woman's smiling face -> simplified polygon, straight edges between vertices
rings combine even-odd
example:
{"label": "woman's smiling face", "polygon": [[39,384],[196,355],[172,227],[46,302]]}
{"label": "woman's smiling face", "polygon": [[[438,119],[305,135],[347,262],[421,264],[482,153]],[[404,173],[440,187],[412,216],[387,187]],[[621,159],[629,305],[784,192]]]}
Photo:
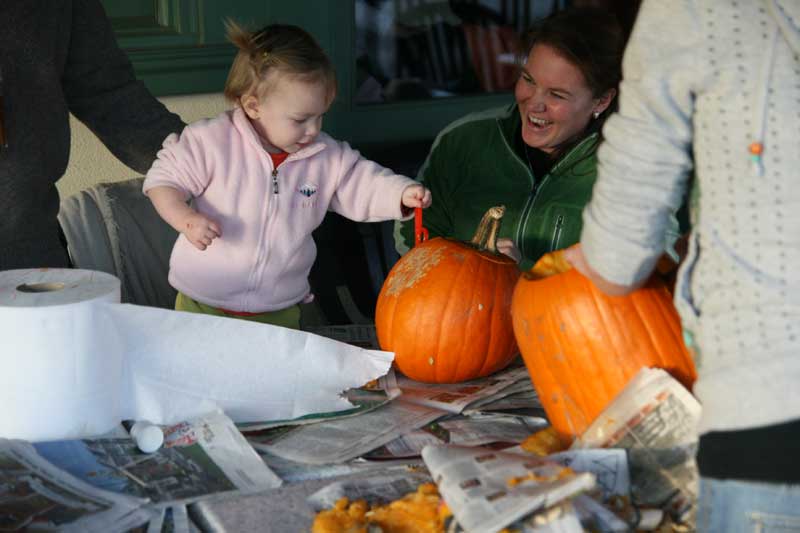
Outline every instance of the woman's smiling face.
{"label": "woman's smiling face", "polygon": [[605,95],[599,98],[595,98],[579,68],[559,54],[554,48],[545,44],[538,44],[532,47],[515,88],[515,96],[522,121],[522,138],[527,145],[550,154],[581,135],[595,112],[602,113],[608,106],[614,94]]}

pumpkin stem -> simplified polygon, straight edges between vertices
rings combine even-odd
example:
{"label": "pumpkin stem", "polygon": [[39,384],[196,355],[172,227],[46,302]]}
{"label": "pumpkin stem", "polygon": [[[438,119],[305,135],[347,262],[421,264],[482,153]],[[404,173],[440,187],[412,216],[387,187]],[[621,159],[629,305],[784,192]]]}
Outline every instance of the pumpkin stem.
{"label": "pumpkin stem", "polygon": [[490,207],[483,216],[470,243],[482,251],[488,251],[494,253],[498,253],[496,245],[497,236],[505,209],[505,205]]}

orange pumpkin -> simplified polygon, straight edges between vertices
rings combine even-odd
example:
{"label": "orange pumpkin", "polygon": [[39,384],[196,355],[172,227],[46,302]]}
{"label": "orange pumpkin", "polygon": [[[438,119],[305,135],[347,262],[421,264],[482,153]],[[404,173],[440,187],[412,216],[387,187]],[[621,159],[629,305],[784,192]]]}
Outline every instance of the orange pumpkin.
{"label": "orange pumpkin", "polygon": [[626,296],[610,297],[600,291],[564,259],[560,250],[542,257],[530,272],[523,273],[514,291],[512,309],[514,331],[528,371],[552,426],[565,443],[570,443],[585,430],[642,367],[664,368],[690,390],[697,375],[692,359],[683,342],[679,317],[672,303],[671,295],[662,280],[655,276],[642,288]]}
{"label": "orange pumpkin", "polygon": [[518,352],[512,329],[510,312],[512,295],[520,271],[512,259],[497,252],[495,242],[504,207],[493,207],[485,215],[472,241],[468,243],[439,237],[422,242],[402,257],[389,273],[378,298],[375,316],[377,335],[382,349],[394,352],[396,368],[413,380],[436,383],[455,383],[488,375],[507,366]]}

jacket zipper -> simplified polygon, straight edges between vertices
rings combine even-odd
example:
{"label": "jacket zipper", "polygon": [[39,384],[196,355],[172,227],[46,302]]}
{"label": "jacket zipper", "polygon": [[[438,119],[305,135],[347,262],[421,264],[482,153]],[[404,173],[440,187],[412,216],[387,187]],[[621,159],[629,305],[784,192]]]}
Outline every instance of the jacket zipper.
{"label": "jacket zipper", "polygon": [[552,238],[550,250],[551,251],[555,250],[561,235],[563,226],[564,215],[559,215],[557,218]]}
{"label": "jacket zipper", "polygon": [[[254,289],[258,284],[265,270],[268,257],[265,246],[263,247],[256,259],[256,263],[251,276],[250,289],[245,297],[245,305],[249,304],[250,296]],[[277,200],[267,203],[267,219],[263,231],[265,236],[264,240],[267,241],[266,235],[271,227],[271,220],[273,213],[277,208]],[[272,190],[274,195],[279,195],[278,176],[278,172],[277,168],[273,168],[271,174]]]}
{"label": "jacket zipper", "polygon": [[[594,135],[590,135],[576,146],[571,149],[550,171],[542,180],[537,188],[531,187],[531,193],[521,213],[517,228],[516,243],[518,245],[520,253],[525,257],[525,252],[523,236],[526,225],[536,199],[541,191],[549,180],[550,176],[554,174],[572,155],[582,149],[585,143],[594,137]],[[529,173],[533,182],[532,172],[529,169]]]}
{"label": "jacket zipper", "polygon": [[520,253],[524,257],[526,253],[524,245],[524,241],[523,237],[525,228],[527,224],[529,217],[539,193],[548,181],[552,173],[548,173],[542,180],[538,187],[531,187],[531,193],[521,213],[517,230],[516,242],[519,248]]}
{"label": "jacket zipper", "polygon": [[520,247],[520,253],[524,254],[522,248],[522,244],[520,239],[521,235],[521,229],[523,225],[524,215],[536,192],[535,181],[531,168],[525,164],[509,144],[499,125],[499,120],[498,123],[498,127],[502,131],[500,136],[508,151],[512,154],[514,158],[524,169],[529,178],[530,184],[531,194],[528,199],[525,206],[520,214],[520,218],[518,223],[515,241],[515,244]]}

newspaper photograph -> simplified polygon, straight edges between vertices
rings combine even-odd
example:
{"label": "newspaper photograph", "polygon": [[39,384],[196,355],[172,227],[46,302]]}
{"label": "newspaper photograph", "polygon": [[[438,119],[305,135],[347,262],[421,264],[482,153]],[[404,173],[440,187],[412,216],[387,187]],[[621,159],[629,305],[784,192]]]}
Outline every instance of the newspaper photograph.
{"label": "newspaper photograph", "polygon": [[400,436],[425,425],[447,414],[440,410],[404,402],[401,397],[376,409],[357,416],[332,421],[300,426],[286,426],[258,432],[251,432],[246,435],[253,447],[292,461],[313,464],[341,463],[358,457]]}
{"label": "newspaper photograph", "polygon": [[632,504],[643,507],[657,507],[667,511],[679,521],[693,510],[697,495],[697,473],[694,461],[697,439],[697,428],[701,408],[698,402],[682,385],[663,370],[645,368],[636,375],[614,400],[573,444],[572,449],[610,447],[627,449],[630,474]]}
{"label": "newspaper photograph", "polygon": [[[530,379],[527,370],[524,366],[514,366],[485,378],[481,378],[456,384],[431,384],[415,381],[402,376],[397,377],[398,385],[402,391],[403,399],[405,401],[439,409],[455,414],[459,414],[467,407],[480,401],[496,399],[518,391],[510,387],[515,385],[521,387],[530,387]],[[519,383],[527,380],[527,384]]]}
{"label": "newspaper photograph", "polygon": [[145,523],[153,516],[144,507],[146,500],[100,490],[62,471],[39,456],[28,442],[0,439],[0,528],[4,531],[24,531],[28,532],[47,531],[106,532],[125,531]]}
{"label": "newspaper photograph", "polygon": [[595,476],[597,488],[601,501],[606,502],[615,497],[630,498],[630,479],[626,451],[622,449],[588,449],[561,452],[549,455],[547,459],[577,472],[590,472]]}
{"label": "newspaper photograph", "polygon": [[153,454],[142,453],[132,438],[107,438],[35,443],[36,450],[43,458],[89,484],[101,489],[149,499],[159,505],[173,505],[177,502],[187,502],[222,492],[235,491],[246,493],[280,486],[282,482],[264,463],[244,438],[229,418],[219,411],[193,420],[162,428],[165,436],[164,445]]}
{"label": "newspaper photograph", "polygon": [[395,371],[391,369],[387,374],[359,388],[348,389],[343,395],[355,407],[351,409],[322,413],[314,413],[288,420],[278,420],[259,422],[238,423],[237,427],[243,432],[257,431],[281,426],[296,425],[301,425],[334,420],[350,417],[362,414],[377,408],[400,396],[401,392],[398,386]]}
{"label": "newspaper photograph", "polygon": [[425,448],[422,453],[423,459],[438,487],[440,493],[460,525],[467,531],[476,533],[497,531],[533,513],[552,507],[568,498],[595,487],[595,476],[590,473],[579,473],[540,457],[527,456],[482,448],[453,445],[432,445]]}

